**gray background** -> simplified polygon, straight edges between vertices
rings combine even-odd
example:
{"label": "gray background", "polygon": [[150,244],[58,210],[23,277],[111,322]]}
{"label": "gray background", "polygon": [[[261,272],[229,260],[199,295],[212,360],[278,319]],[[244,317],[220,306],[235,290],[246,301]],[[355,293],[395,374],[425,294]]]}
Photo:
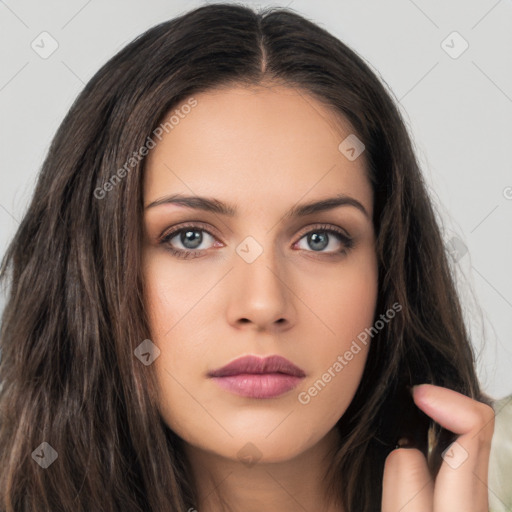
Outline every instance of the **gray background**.
{"label": "gray background", "polygon": [[[484,389],[498,399],[512,392],[512,222],[512,164],[510,156],[512,136],[512,0],[452,1],[448,2],[419,0],[365,1],[326,1],[286,0],[282,3],[239,2],[255,6],[274,5],[287,6],[329,30],[359,53],[391,89],[405,117],[442,223],[445,237],[452,247],[458,282],[478,358],[479,373]],[[193,1],[76,0],[39,2],[35,0],[0,0],[0,147],[2,160],[0,182],[0,251],[2,255],[22,216],[32,193],[36,177],[53,136],[75,97],[104,62],[140,33],[154,25],[204,3]],[[57,51],[44,59],[32,48],[32,44],[49,50],[51,42],[50,37],[58,43]],[[459,56],[465,41],[470,46]],[[39,36],[45,30],[50,36]]]}

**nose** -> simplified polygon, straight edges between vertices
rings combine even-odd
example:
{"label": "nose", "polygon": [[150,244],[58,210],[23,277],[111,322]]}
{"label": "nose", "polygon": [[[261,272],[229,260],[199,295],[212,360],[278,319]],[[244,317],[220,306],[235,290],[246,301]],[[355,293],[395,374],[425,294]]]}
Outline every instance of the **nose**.
{"label": "nose", "polygon": [[237,328],[251,328],[262,331],[288,330],[295,322],[296,311],[295,304],[297,298],[292,291],[294,287],[282,261],[270,250],[264,250],[252,263],[235,253],[234,267],[230,277],[230,286],[227,312],[229,324]]}

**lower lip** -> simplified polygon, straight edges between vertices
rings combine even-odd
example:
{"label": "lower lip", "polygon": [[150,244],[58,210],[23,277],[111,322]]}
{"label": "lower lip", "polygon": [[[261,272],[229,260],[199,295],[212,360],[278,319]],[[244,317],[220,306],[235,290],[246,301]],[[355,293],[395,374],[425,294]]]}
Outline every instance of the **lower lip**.
{"label": "lower lip", "polygon": [[303,378],[290,375],[277,373],[269,373],[267,374],[243,374],[221,377],[213,377],[212,379],[222,388],[241,396],[253,398],[273,398],[281,395],[296,387]]}

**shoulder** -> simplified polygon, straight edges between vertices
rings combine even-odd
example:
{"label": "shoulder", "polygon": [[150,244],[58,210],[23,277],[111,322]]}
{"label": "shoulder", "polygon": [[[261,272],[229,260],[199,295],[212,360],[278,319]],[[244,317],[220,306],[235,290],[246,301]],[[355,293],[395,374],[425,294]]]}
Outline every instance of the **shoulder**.
{"label": "shoulder", "polygon": [[489,491],[489,500],[490,512],[509,512],[512,508],[512,395],[510,395],[494,402],[493,407],[495,414],[495,425],[490,454],[488,481]]}

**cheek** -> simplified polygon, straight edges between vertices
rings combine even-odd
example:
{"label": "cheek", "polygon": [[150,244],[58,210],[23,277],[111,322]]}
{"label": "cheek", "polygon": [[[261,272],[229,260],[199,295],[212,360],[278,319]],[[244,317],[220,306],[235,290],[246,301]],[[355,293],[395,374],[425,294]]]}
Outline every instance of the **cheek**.
{"label": "cheek", "polygon": [[210,296],[207,294],[215,282],[216,276],[209,278],[184,272],[182,266],[171,263],[169,255],[154,252],[144,260],[145,302],[149,323],[151,340],[160,348],[160,355],[154,361],[154,369],[159,383],[161,396],[160,400],[165,406],[172,405],[172,410],[179,410],[183,406],[189,405],[194,386],[204,378],[212,352],[211,336],[206,335],[211,326],[206,322]]}
{"label": "cheek", "polygon": [[300,284],[298,296],[306,307],[304,317],[301,321],[315,324],[317,328],[316,332],[325,342],[322,346],[328,351],[335,349],[341,349],[362,331],[373,323],[376,309],[378,290],[378,275],[375,257],[370,253],[365,253],[349,261],[335,270],[329,269],[314,273],[303,272],[296,282]]}
{"label": "cheek", "polygon": [[148,251],[149,255],[144,259],[145,302],[151,329],[152,336],[163,341],[171,339],[176,331],[194,315],[194,310],[200,303],[205,295],[215,282],[216,276],[208,277],[173,262],[172,257],[166,253],[154,251]]}
{"label": "cheek", "polygon": [[[378,272],[375,258],[370,254],[367,259],[363,257],[341,269],[335,278],[321,280],[312,278],[308,281],[303,280],[304,286],[301,297],[311,310],[318,313],[318,317],[312,317],[311,322],[305,322],[303,332],[309,332],[309,336],[314,340],[314,350],[311,354],[311,361],[315,371],[300,390],[297,401],[309,411],[311,417],[323,414],[327,422],[336,422],[348,407],[359,385],[366,362],[372,337],[368,333],[374,322],[378,291]],[[323,283],[322,289],[314,288],[314,281]],[[307,290],[316,290],[309,294]]]}
{"label": "cheek", "polygon": [[171,375],[181,380],[191,375],[198,375],[203,372],[209,356],[210,345],[208,336],[205,335],[205,328],[201,326],[200,316],[208,300],[204,295],[211,286],[207,281],[197,284],[197,280],[176,276],[174,271],[169,270],[170,265],[162,266],[153,265],[146,275],[146,301],[150,327],[151,339],[160,348],[160,355],[155,361],[155,367],[159,380],[166,383],[165,388],[180,386],[178,382],[172,379]]}

